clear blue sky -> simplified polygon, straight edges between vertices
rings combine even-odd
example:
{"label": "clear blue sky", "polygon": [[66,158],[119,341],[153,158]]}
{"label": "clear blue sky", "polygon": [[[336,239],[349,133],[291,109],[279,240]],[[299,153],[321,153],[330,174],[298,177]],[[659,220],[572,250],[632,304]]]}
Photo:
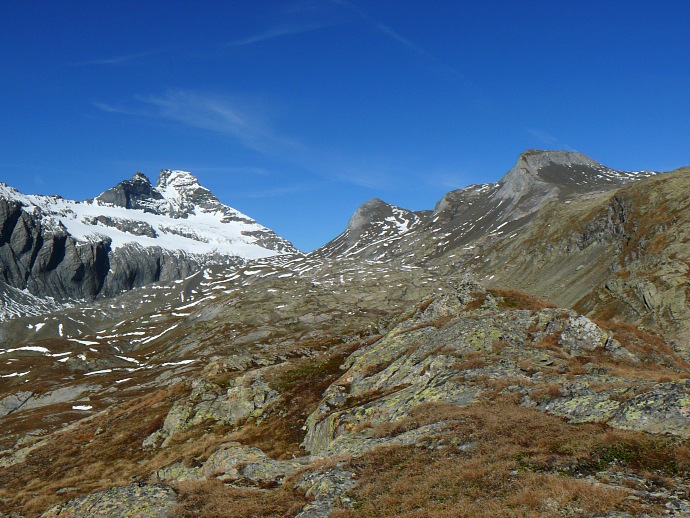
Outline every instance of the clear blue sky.
{"label": "clear blue sky", "polygon": [[90,198],[140,170],[155,180],[161,168],[189,169],[225,203],[243,211],[308,251],[338,235],[357,206],[374,196],[410,209],[430,209],[447,190],[498,179],[513,165],[519,153],[528,148],[575,149],[614,168],[668,170],[690,163],[690,1],[410,1],[406,0],[186,1],[4,1],[0,2],[0,179],[26,193],[58,194],[75,199]]}

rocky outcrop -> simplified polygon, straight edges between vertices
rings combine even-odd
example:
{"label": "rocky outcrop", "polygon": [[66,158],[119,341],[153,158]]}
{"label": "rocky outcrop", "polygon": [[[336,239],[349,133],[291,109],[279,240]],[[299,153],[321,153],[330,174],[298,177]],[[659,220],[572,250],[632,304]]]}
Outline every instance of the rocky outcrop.
{"label": "rocky outcrop", "polygon": [[618,428],[633,430],[641,430],[652,433],[666,433],[681,436],[685,438],[690,438],[690,380],[684,379],[678,381],[660,384],[641,394],[635,396],[623,404],[613,418],[607,423]]}
{"label": "rocky outcrop", "polygon": [[116,487],[71,500],[66,503],[54,507],[42,515],[42,518],[85,518],[94,517],[113,518],[130,517],[153,518],[172,518],[174,508],[177,502],[177,495],[170,487],[163,485],[150,485],[136,484],[136,485]]}
{"label": "rocky outcrop", "polygon": [[164,448],[174,435],[193,425],[209,420],[222,424],[234,424],[249,416],[256,417],[260,416],[266,408],[278,399],[279,394],[260,378],[264,369],[257,369],[233,380],[233,386],[224,390],[220,386],[204,380],[192,381],[192,391],[188,397],[179,401],[170,409],[161,429],[155,432],[143,441],[143,447],[152,447],[160,445]]}
{"label": "rocky outcrop", "polygon": [[152,482],[179,482],[189,480],[219,479],[227,483],[242,485],[253,485],[259,487],[270,487],[281,484],[286,477],[309,464],[310,460],[307,456],[301,459],[283,460],[270,459],[260,448],[246,446],[236,442],[230,442],[224,444],[209,456],[207,460],[197,467],[187,467],[180,463],[176,463],[159,469],[151,477]]}
{"label": "rocky outcrop", "polygon": [[[426,436],[436,435],[443,430],[443,421],[427,428],[414,429],[394,438],[372,435],[371,430],[403,419],[425,405],[439,403],[462,406],[480,401],[494,379],[509,382],[512,390],[523,394],[523,404],[579,422],[603,422],[615,427],[690,436],[690,407],[686,380],[657,386],[605,375],[610,368],[588,364],[583,373],[565,378],[564,374],[581,369],[581,358],[600,358],[614,365],[625,365],[632,369],[645,369],[641,360],[588,318],[564,309],[518,310],[504,311],[505,303],[501,298],[479,289],[477,283],[466,277],[455,295],[441,296],[395,326],[379,341],[354,353],[345,363],[348,371],[327,389],[318,407],[307,419],[303,447],[315,456],[360,455],[378,446],[414,444]],[[466,311],[471,296],[484,302],[478,311]],[[603,390],[591,388],[595,384],[611,387]]]}

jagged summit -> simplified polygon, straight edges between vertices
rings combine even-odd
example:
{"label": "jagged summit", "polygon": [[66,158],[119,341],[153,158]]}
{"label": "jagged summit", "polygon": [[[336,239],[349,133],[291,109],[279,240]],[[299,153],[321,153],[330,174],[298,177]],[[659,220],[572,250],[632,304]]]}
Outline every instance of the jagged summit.
{"label": "jagged summit", "polygon": [[119,183],[114,187],[107,190],[93,200],[94,204],[121,207],[129,209],[138,209],[148,212],[154,212],[153,208],[156,202],[162,200],[163,196],[152,186],[148,178],[142,173],[136,172],[130,180],[126,180]]}
{"label": "jagged summit", "polygon": [[233,209],[222,204],[210,190],[200,185],[198,179],[191,173],[184,171],[166,169],[161,171],[156,186],[152,185],[149,179],[142,173],[138,172],[129,180],[121,182],[92,200],[95,205],[119,207],[142,210],[149,213],[168,216],[174,218],[185,218],[197,213],[197,208],[203,212],[221,212],[227,220],[243,221],[252,224],[253,220]]}

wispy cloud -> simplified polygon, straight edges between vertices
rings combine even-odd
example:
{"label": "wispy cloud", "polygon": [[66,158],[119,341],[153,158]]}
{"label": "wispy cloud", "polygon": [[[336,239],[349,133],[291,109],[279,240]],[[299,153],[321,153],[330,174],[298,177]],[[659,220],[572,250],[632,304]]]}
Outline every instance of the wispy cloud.
{"label": "wispy cloud", "polygon": [[271,156],[283,156],[302,151],[301,144],[274,133],[270,126],[257,111],[253,111],[248,107],[249,103],[230,97],[179,90],[171,90],[161,95],[135,96],[136,104],[116,105],[99,102],[91,103],[97,108],[108,113],[141,116],[178,122],[191,127],[205,130],[233,138],[246,147]]}
{"label": "wispy cloud", "polygon": [[267,27],[245,37],[226,42],[226,47],[239,47],[314,31],[337,24],[343,16],[337,16],[336,10],[330,2],[322,0],[298,0],[282,2],[278,11],[268,15],[268,18],[274,17],[274,22],[267,22]]}
{"label": "wispy cloud", "polygon": [[552,148],[556,147],[564,149],[568,151],[576,152],[577,150],[568,144],[563,142],[556,137],[545,131],[537,128],[526,128],[527,132],[544,146]]}
{"label": "wispy cloud", "polygon": [[357,17],[376,28],[380,32],[399,44],[409,49],[447,71],[455,75],[462,76],[462,73],[440,60],[434,55],[413,42],[391,27],[374,19],[363,10],[353,3],[347,0],[329,0],[333,3],[344,7],[354,13]]}
{"label": "wispy cloud", "polygon": [[289,24],[273,27],[244,38],[228,42],[225,46],[232,47],[238,47],[262,42],[287,36],[300,34],[320,29],[329,25],[325,23],[311,23],[309,24]]}
{"label": "wispy cloud", "polygon": [[[246,99],[178,90],[173,90],[160,95],[136,96],[133,102],[118,105],[93,101],[93,106],[106,113],[148,118],[157,121],[167,121],[210,132],[228,138],[273,160],[293,165],[330,181],[335,180],[371,188],[386,186],[392,183],[392,176],[385,166],[372,166],[370,162],[357,164],[352,158],[319,148],[282,135],[274,129],[269,116]],[[237,172],[261,174],[261,170],[237,168]],[[278,191],[264,191],[261,196],[270,194]]]}
{"label": "wispy cloud", "polygon": [[89,60],[80,62],[73,64],[76,66],[88,66],[93,65],[116,66],[124,65],[163,53],[165,50],[161,48],[157,49],[153,49],[146,51],[100,59]]}

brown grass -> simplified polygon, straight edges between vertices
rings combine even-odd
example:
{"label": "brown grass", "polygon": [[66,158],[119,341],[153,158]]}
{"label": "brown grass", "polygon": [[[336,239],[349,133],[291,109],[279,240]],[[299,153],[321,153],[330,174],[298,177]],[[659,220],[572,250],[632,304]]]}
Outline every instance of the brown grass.
{"label": "brown grass", "polygon": [[55,439],[48,444],[29,453],[24,463],[0,470],[0,498],[5,499],[0,509],[19,510],[30,516],[35,516],[51,505],[66,499],[64,495],[56,496],[56,491],[63,488],[74,487],[79,488],[77,492],[67,494],[69,498],[119,485],[131,484],[144,474],[145,470],[139,463],[145,456],[141,448],[142,441],[160,427],[174,400],[182,394],[183,387],[178,385],[157,391],[125,403],[113,410],[89,420],[82,421],[69,430],[56,433]]}
{"label": "brown grass", "polygon": [[531,391],[530,396],[533,400],[539,403],[551,400],[562,396],[561,385],[557,383],[550,383],[543,386],[538,387]]}
{"label": "brown grass", "polygon": [[487,366],[487,361],[484,354],[480,351],[470,351],[470,352],[463,354],[462,358],[459,358],[453,366],[454,369],[459,371],[475,369],[481,368]]}
{"label": "brown grass", "polygon": [[685,370],[690,369],[690,363],[682,359],[661,336],[636,324],[625,323],[615,320],[594,320],[598,326],[607,331],[611,331],[616,339],[625,347],[643,361],[647,361],[655,363],[660,363],[664,366],[680,370]]}
{"label": "brown grass", "polygon": [[234,488],[226,486],[219,480],[214,479],[205,481],[191,481],[179,483],[176,488],[179,493],[179,502],[173,512],[174,516],[181,518],[232,518],[263,517],[294,517],[306,503],[306,499],[299,492],[283,487],[267,491],[259,489],[243,488]]}
{"label": "brown grass", "polygon": [[486,293],[481,292],[473,295],[475,298],[467,304],[465,305],[464,310],[476,310],[482,307],[486,300]]}
{"label": "brown grass", "polygon": [[555,308],[556,306],[547,300],[532,296],[520,291],[505,289],[493,289],[489,291],[499,300],[499,308],[511,310],[527,310],[538,311],[547,308]]}
{"label": "brown grass", "polygon": [[451,444],[473,444],[469,452],[450,446],[432,450],[409,447],[393,447],[378,449],[364,457],[350,462],[360,482],[351,495],[357,503],[355,509],[340,509],[332,515],[339,518],[359,516],[404,517],[492,516],[556,516],[563,509],[580,509],[586,514],[603,514],[614,511],[658,513],[664,510],[655,503],[627,499],[628,492],[591,483],[571,476],[577,474],[592,474],[612,466],[646,476],[648,484],[674,484],[669,476],[686,472],[690,467],[690,450],[687,443],[638,433],[612,430],[602,425],[570,425],[555,417],[515,405],[504,400],[461,408],[438,404],[420,406],[407,419],[372,430],[379,436],[396,434],[425,424],[446,420],[448,424],[447,438]]}
{"label": "brown grass", "polygon": [[554,352],[561,353],[563,358],[567,357],[559,343],[561,332],[556,332],[547,335],[543,337],[540,341],[533,344],[534,347],[545,349],[549,350]]}

